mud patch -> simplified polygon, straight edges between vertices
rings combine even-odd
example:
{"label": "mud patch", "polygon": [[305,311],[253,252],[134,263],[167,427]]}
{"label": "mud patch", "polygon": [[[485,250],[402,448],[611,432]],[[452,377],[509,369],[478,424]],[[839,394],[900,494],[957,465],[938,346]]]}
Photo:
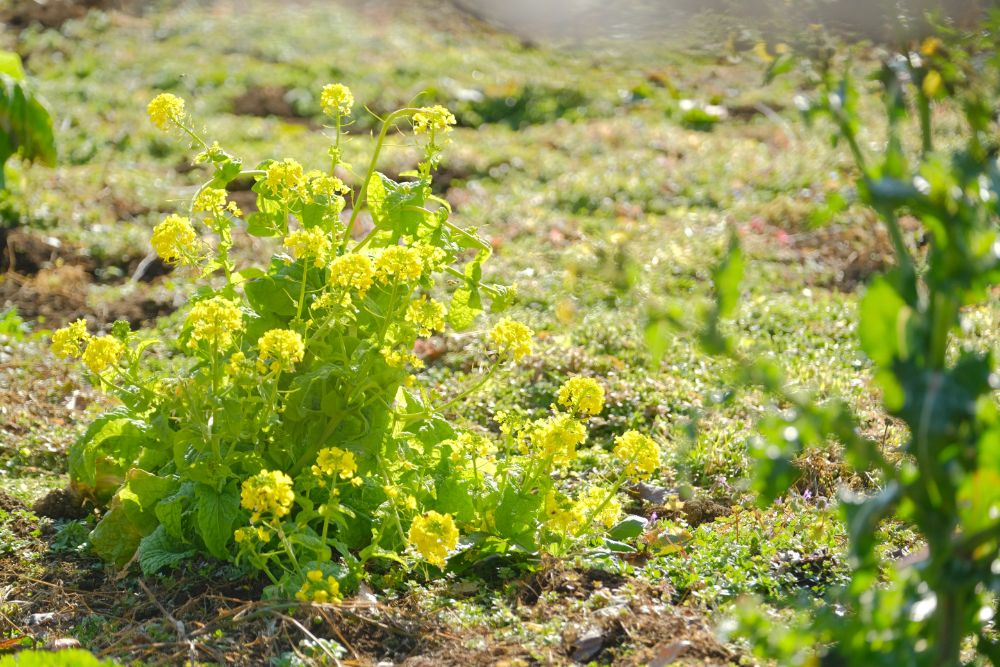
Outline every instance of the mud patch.
{"label": "mud patch", "polygon": [[[0,241],[0,308],[16,307],[20,316],[42,322],[48,326],[57,327],[79,318],[86,319],[96,326],[121,319],[128,321],[133,328],[153,324],[157,318],[176,310],[175,300],[148,288],[146,284],[172,270],[158,259],[125,259],[119,264],[100,264],[71,246],[56,239],[20,231],[5,231]],[[134,289],[122,289],[112,298],[93,304],[88,297],[93,286],[125,284],[134,274],[141,279],[134,284]]]}
{"label": "mud patch", "polygon": [[247,91],[232,99],[232,110],[234,114],[263,117],[277,117],[293,121],[303,121],[312,117],[314,110],[310,108],[314,103],[308,93],[282,86],[275,85],[251,86]]}

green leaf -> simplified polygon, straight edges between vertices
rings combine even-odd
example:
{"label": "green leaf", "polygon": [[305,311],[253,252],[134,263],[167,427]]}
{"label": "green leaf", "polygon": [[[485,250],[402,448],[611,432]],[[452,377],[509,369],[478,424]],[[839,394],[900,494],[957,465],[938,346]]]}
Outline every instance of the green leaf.
{"label": "green leaf", "polygon": [[21,58],[17,53],[5,51],[0,51],[0,73],[19,81],[25,79],[25,73]]}
{"label": "green leaf", "polygon": [[906,360],[909,356],[908,345],[907,324],[911,311],[899,294],[886,278],[881,276],[871,281],[859,305],[860,323],[858,327],[861,347],[868,357],[876,364],[883,367],[891,366],[894,359]]}
{"label": "green leaf", "polygon": [[121,507],[132,523],[144,536],[153,532],[159,523],[155,510],[159,501],[175,492],[179,485],[177,479],[173,478],[159,477],[152,473],[139,469],[133,468],[127,473],[125,483],[116,495],[116,499],[121,503]]}
{"label": "green leaf", "polygon": [[233,483],[220,493],[208,485],[200,484],[194,489],[197,500],[196,518],[199,533],[210,553],[220,559],[227,559],[229,555],[227,546],[233,534],[235,522],[239,514],[240,497]]}
{"label": "green leaf", "polygon": [[141,540],[138,549],[138,560],[144,575],[151,575],[165,568],[174,566],[197,553],[195,549],[189,548],[183,548],[185,544],[170,536],[162,525]]}
{"label": "green leaf", "polygon": [[635,515],[629,515],[609,530],[608,536],[613,540],[622,541],[635,538],[642,534],[648,524],[648,520],[643,517]]}
{"label": "green leaf", "polygon": [[397,236],[402,235],[417,236],[420,225],[428,217],[428,212],[424,208],[429,190],[427,182],[423,180],[398,183],[377,171],[369,183],[366,195],[366,200],[369,211],[376,226],[382,229],[394,231]]}
{"label": "green leaf", "polygon": [[123,567],[133,556],[143,536],[136,526],[131,522],[126,512],[118,505],[108,511],[90,534],[90,543],[95,553],[102,559],[118,567]]}
{"label": "green leaf", "polygon": [[[7,73],[0,72],[0,166],[13,154],[19,154],[24,160],[37,162],[47,165],[54,165],[56,161],[56,150],[51,116],[43,104],[33,93],[25,82]],[[7,66],[9,70],[12,66],[8,59]]]}
{"label": "green leaf", "polygon": [[457,331],[461,331],[470,327],[481,312],[481,309],[474,308],[471,304],[473,297],[473,293],[467,288],[461,288],[454,291],[450,304],[447,317],[449,325]]}
{"label": "green leaf", "polygon": [[171,537],[180,540],[186,539],[183,527],[183,515],[193,496],[194,486],[191,482],[185,482],[177,492],[156,504],[155,509],[155,514],[161,525]]}
{"label": "green leaf", "polygon": [[717,301],[717,310],[719,318],[726,318],[732,315],[737,308],[740,294],[740,284],[743,278],[744,266],[744,256],[735,232],[731,237],[727,254],[722,262],[716,266],[712,273],[712,277]]}
{"label": "green leaf", "polygon": [[57,650],[25,650],[0,658],[0,667],[115,667],[116,663],[112,661],[102,661],[87,651],[81,649]]}

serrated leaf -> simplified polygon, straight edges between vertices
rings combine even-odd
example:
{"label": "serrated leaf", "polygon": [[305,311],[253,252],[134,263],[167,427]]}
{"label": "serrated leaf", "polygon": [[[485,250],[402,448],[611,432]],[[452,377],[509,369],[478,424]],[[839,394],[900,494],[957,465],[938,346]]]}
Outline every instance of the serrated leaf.
{"label": "serrated leaf", "polygon": [[210,553],[220,559],[226,559],[229,555],[227,546],[233,534],[235,522],[239,514],[240,497],[233,485],[220,492],[207,485],[200,484],[194,489],[197,502],[196,519],[199,533]]}
{"label": "serrated leaf", "polygon": [[140,541],[138,549],[138,560],[143,573],[148,576],[165,568],[174,566],[196,554],[196,549],[186,548],[184,543],[170,536],[162,525]]}

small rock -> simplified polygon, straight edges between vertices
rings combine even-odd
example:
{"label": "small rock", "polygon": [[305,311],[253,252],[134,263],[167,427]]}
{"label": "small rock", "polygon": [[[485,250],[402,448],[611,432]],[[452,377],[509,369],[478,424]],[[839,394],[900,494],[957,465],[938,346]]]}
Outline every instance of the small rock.
{"label": "small rock", "polygon": [[27,619],[26,624],[30,626],[44,625],[56,619],[56,612],[48,612],[46,613],[37,613],[29,615]]}
{"label": "small rock", "polygon": [[584,633],[573,643],[571,657],[574,661],[582,663],[588,662],[600,652],[604,644],[604,637],[603,633],[600,629],[594,628]]}
{"label": "small rock", "polygon": [[81,648],[82,646],[80,642],[76,638],[68,637],[61,637],[52,640],[46,643],[45,648],[51,651],[58,651],[70,649]]}

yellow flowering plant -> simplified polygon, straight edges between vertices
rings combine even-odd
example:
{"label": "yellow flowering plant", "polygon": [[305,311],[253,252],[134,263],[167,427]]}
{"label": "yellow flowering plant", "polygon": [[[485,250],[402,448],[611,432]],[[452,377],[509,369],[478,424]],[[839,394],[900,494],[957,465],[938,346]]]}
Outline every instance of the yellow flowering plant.
{"label": "yellow flowering plant", "polygon": [[[341,181],[340,143],[355,102],[348,87],[331,83],[320,95],[332,132],[327,171],[310,170],[294,159],[266,160],[253,169],[195,132],[182,99],[161,94],[148,107],[155,126],[190,138],[201,150],[194,162],[210,166],[211,178],[195,193],[185,214],[169,215],[153,229],[152,246],[159,256],[202,282],[183,315],[183,327],[172,351],[178,362],[170,372],[143,363],[141,338],[118,324],[110,336],[91,334],[82,320],[52,334],[55,354],[78,358],[122,405],[97,419],[71,449],[71,483],[107,508],[90,537],[96,553],[121,566],[134,558],[149,573],[201,552],[262,572],[273,583],[267,594],[320,603],[334,602],[360,580],[392,564],[444,569],[459,552],[465,559],[500,550],[536,551],[595,536],[617,522],[623,509],[616,495],[623,481],[648,477],[658,462],[648,445],[629,436],[614,452],[623,459],[621,480],[575,493],[564,474],[587,439],[586,421],[603,410],[604,390],[594,379],[572,378],[560,392],[551,417],[522,423],[505,420],[503,442],[457,430],[441,415],[506,366],[532,354],[532,330],[509,317],[482,329],[487,354],[480,381],[441,400],[412,374],[423,365],[413,351],[417,338],[472,327],[487,308],[502,312],[513,295],[510,289],[482,281],[482,267],[492,248],[476,234],[453,223],[448,203],[431,193],[432,173],[456,119],[444,108],[400,109],[384,119],[366,174],[351,186]],[[398,182],[376,170],[387,132],[408,120],[423,157],[408,181]],[[239,266],[231,250],[237,233],[279,238],[278,250],[266,267]],[[227,186],[237,178],[252,178],[257,210],[246,217],[228,197]],[[359,237],[354,230],[360,210],[369,212],[374,228]]]}

